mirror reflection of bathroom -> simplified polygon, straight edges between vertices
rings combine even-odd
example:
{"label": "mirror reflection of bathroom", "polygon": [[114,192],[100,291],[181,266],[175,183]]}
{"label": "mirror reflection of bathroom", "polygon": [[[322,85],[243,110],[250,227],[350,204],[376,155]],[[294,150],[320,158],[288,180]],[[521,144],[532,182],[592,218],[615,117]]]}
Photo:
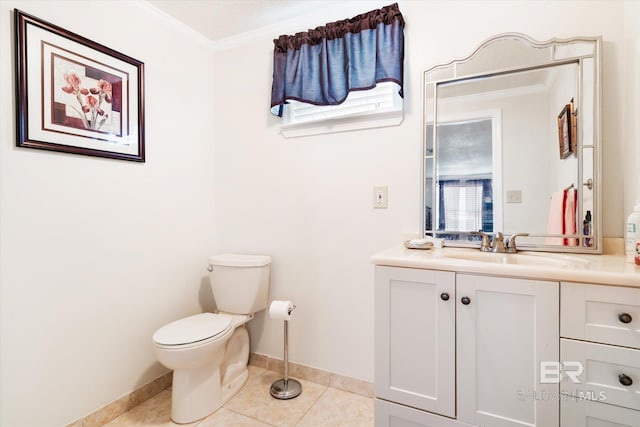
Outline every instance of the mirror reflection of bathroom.
{"label": "mirror reflection of bathroom", "polygon": [[[426,73],[425,112],[425,216],[425,233],[445,238],[450,244],[463,246],[479,240],[471,232],[515,234],[525,232],[531,235],[520,240],[522,246],[531,249],[558,251],[594,248],[593,232],[598,210],[594,203],[594,188],[596,157],[596,129],[594,124],[595,82],[592,58],[575,59],[572,55],[594,54],[593,46],[588,43],[557,47],[553,52],[555,63],[549,61],[550,50],[531,47],[516,37],[497,38],[488,42],[469,59],[458,64],[455,76],[435,67]],[[498,58],[502,49],[520,53],[508,58],[506,66],[492,65],[487,58]]]}

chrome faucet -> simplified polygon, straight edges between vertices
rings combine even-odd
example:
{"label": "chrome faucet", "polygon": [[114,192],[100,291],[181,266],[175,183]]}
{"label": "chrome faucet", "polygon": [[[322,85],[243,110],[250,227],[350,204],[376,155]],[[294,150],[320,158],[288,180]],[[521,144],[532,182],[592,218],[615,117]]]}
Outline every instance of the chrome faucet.
{"label": "chrome faucet", "polygon": [[491,252],[491,244],[489,235],[483,232],[478,231],[478,232],[473,231],[469,233],[472,235],[481,236],[481,241],[480,250],[483,252]]}
{"label": "chrome faucet", "polygon": [[528,233],[518,233],[511,235],[505,246],[504,235],[502,232],[496,232],[491,243],[489,235],[483,232],[472,232],[469,234],[481,236],[482,240],[481,241],[480,250],[484,252],[503,253],[517,253],[516,238],[522,236],[528,236]]}
{"label": "chrome faucet", "polygon": [[505,253],[507,252],[505,247],[504,240],[504,236],[502,232],[497,232],[494,236],[491,246],[491,252],[498,253]]}
{"label": "chrome faucet", "polygon": [[507,245],[506,252],[509,253],[516,253],[517,251],[516,242],[516,238],[518,237],[522,237],[529,236],[529,233],[515,233],[510,236],[508,240]]}

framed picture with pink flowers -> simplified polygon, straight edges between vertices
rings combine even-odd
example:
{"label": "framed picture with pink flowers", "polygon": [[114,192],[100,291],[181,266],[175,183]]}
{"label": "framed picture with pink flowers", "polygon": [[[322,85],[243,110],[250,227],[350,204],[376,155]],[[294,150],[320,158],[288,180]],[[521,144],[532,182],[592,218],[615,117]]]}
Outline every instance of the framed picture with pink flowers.
{"label": "framed picture with pink flowers", "polygon": [[16,68],[17,146],[140,162],[145,162],[144,119],[144,63],[79,35],[15,9],[14,14],[16,49]]}

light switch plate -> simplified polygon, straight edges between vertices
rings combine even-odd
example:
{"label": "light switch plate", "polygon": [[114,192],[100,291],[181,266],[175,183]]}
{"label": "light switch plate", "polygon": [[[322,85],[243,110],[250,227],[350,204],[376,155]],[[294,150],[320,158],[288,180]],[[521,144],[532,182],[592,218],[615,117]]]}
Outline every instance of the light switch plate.
{"label": "light switch plate", "polygon": [[373,208],[387,208],[387,200],[388,190],[386,186],[374,186],[373,191]]}

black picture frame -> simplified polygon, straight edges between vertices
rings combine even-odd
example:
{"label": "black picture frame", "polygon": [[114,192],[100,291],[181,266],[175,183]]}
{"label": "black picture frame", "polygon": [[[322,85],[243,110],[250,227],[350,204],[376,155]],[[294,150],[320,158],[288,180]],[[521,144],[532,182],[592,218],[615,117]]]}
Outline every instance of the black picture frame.
{"label": "black picture frame", "polygon": [[566,104],[558,116],[557,122],[558,122],[559,149],[560,159],[564,159],[568,157],[572,152],[571,147],[571,108],[570,104]]}
{"label": "black picture frame", "polygon": [[55,25],[14,8],[16,58],[16,146],[22,147],[140,162],[145,162],[144,89],[144,64],[140,61]]}

